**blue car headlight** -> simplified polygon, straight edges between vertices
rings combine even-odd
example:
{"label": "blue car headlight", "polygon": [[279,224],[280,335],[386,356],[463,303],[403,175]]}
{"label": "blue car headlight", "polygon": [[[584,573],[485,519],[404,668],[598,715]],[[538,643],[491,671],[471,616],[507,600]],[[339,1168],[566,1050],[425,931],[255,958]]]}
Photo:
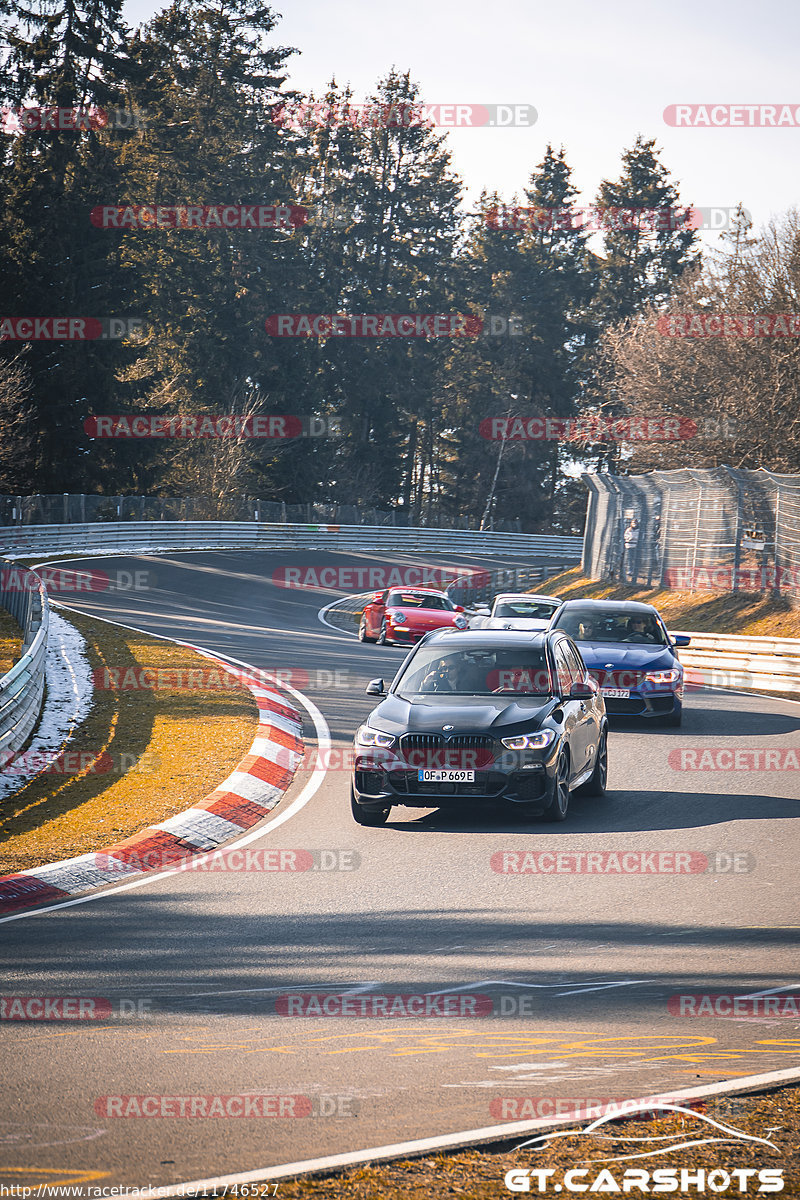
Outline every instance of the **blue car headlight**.
{"label": "blue car headlight", "polygon": [[649,672],[645,674],[643,681],[653,684],[670,684],[675,683],[682,679],[683,673],[682,668],[673,668],[668,670]]}

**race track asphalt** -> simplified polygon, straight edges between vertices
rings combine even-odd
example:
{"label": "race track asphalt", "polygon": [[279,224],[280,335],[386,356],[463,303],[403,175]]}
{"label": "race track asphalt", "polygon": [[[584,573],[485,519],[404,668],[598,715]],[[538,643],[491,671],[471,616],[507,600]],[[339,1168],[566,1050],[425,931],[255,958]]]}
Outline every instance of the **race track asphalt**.
{"label": "race track asphalt", "polygon": [[[83,611],[198,644],[264,670],[283,670],[323,714],[335,750],[318,790],[287,820],[283,816],[311,778],[316,725],[303,713],[309,760],[249,848],[311,849],[321,853],[320,868],[307,871],[187,871],[154,877],[132,890],[109,889],[82,904],[2,922],[0,955],[6,996],[81,996],[133,1001],[140,1015],[94,1022],[2,1022],[1,1182],[167,1185],[549,1113],[556,1098],[583,1100],[664,1094],[687,1086],[799,1066],[800,1019],[771,1013],[677,1016],[668,999],[679,994],[735,995],[797,989],[799,770],[681,769],[680,749],[800,749],[800,704],[741,693],[704,690],[689,692],[683,729],[612,725],[609,790],[604,799],[574,799],[565,824],[532,823],[504,815],[394,809],[386,828],[362,829],[350,817],[345,750],[374,703],[363,690],[373,676],[391,677],[405,652],[366,644],[322,624],[317,615],[342,589],[292,591],[275,585],[276,572],[287,565],[342,567],[377,562],[404,568],[420,560],[407,556],[195,552],[169,555],[81,560],[81,567],[149,573],[147,590],[109,591],[64,600]],[[283,1016],[280,995],[345,992],[353,995],[424,993],[491,997],[494,1016]],[[134,1107],[120,1097],[254,1096],[283,1098],[283,1116],[114,1116]],[[568,867],[588,852],[642,852],[648,872],[502,873],[495,855],[528,851],[568,854]],[[652,856],[706,853],[718,871],[652,873]]]}

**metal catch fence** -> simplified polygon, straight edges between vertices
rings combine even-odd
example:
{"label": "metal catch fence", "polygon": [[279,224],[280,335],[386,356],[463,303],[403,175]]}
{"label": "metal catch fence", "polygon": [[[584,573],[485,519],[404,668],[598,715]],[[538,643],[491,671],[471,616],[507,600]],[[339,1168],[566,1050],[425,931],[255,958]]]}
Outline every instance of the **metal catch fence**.
{"label": "metal catch fence", "polygon": [[583,570],[590,578],[693,591],[768,592],[800,596],[800,476],[725,467],[713,469],[655,471],[636,476],[583,475],[590,493],[584,539]]}

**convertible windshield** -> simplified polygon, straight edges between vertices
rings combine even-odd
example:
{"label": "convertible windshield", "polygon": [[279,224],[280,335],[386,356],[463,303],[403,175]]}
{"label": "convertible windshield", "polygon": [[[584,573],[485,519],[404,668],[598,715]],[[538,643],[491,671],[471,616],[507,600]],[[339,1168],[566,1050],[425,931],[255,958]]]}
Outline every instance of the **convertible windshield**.
{"label": "convertible windshield", "polygon": [[513,600],[515,601],[500,601],[496,603],[493,615],[497,617],[514,618],[526,618],[544,620],[549,620],[555,611],[559,607],[558,603],[551,603],[540,601]]}
{"label": "convertible windshield", "polygon": [[623,610],[567,609],[555,623],[578,642],[621,643],[634,643],[664,646],[668,644],[662,630],[654,616],[643,612],[632,612]]}
{"label": "convertible windshield", "polygon": [[389,594],[386,603],[386,607],[420,608],[439,610],[453,611],[454,605],[448,598],[431,594],[394,591]]}
{"label": "convertible windshield", "polygon": [[513,649],[508,648],[450,651],[443,653],[440,648],[421,648],[413,658],[401,677],[397,691],[400,698],[411,699],[417,696],[441,693],[478,696],[525,694],[546,696],[552,694],[550,676],[543,650],[527,648]]}

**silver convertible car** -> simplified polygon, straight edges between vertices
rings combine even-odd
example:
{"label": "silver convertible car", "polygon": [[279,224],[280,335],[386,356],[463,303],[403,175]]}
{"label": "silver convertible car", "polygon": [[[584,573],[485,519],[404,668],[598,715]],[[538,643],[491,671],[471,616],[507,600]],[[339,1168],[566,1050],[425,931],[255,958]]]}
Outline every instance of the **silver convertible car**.
{"label": "silver convertible car", "polygon": [[553,615],[563,602],[554,596],[509,592],[496,595],[491,608],[484,604],[475,604],[475,611],[469,622],[469,629],[518,629],[533,632],[547,628]]}

